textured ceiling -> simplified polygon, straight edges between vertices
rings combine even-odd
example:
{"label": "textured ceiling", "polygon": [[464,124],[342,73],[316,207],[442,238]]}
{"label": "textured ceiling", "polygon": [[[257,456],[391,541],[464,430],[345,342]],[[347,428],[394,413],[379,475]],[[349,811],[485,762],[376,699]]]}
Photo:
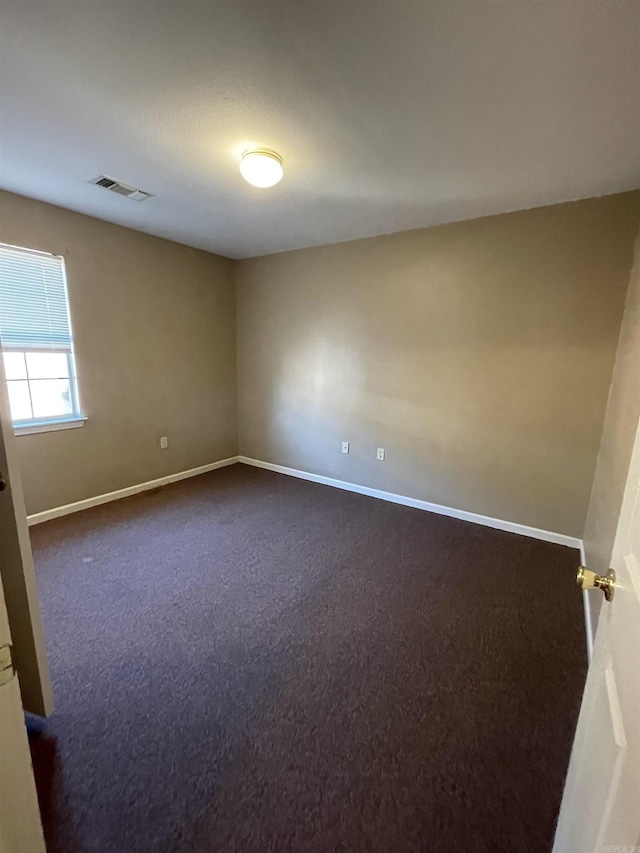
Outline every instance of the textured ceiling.
{"label": "textured ceiling", "polygon": [[[0,185],[9,190],[232,257],[242,257],[390,232],[582,197],[600,195],[640,186],[640,2],[541,0],[219,0],[14,0],[0,0]],[[260,191],[244,183],[236,167],[241,151],[250,144],[273,147],[284,156],[285,178],[276,188]],[[86,183],[103,173],[153,193],[155,198],[139,204]]]}

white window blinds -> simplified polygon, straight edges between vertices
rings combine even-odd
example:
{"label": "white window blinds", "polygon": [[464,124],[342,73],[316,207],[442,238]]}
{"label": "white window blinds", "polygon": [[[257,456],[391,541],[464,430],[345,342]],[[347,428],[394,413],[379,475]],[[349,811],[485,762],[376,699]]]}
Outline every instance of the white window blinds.
{"label": "white window blinds", "polygon": [[0,245],[0,341],[4,350],[44,350],[72,353],[72,343],[63,258],[44,253]]}

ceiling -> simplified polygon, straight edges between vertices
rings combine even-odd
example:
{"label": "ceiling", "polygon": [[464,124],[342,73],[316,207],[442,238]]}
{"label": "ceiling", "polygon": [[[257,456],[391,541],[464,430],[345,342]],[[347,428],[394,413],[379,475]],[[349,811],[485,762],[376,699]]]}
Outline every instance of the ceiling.
{"label": "ceiling", "polygon": [[[137,229],[235,258],[345,240],[640,187],[640,3],[519,0],[171,0],[0,0],[0,187]],[[250,145],[274,147],[284,157],[285,179],[271,190],[258,190],[243,182],[238,170],[239,154]],[[86,183],[102,173],[155,194],[141,204]]]}

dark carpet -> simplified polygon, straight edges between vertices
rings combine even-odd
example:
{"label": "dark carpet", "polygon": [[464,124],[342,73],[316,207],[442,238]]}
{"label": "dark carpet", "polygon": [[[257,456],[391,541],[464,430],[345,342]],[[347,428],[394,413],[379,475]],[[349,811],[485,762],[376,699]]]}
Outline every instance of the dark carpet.
{"label": "dark carpet", "polygon": [[578,552],[557,546],[239,465],[35,527],[31,530],[57,706],[44,734],[31,741],[49,853],[164,851],[332,853],[336,851],[543,853],[550,849],[586,671],[582,601],[574,582]]}

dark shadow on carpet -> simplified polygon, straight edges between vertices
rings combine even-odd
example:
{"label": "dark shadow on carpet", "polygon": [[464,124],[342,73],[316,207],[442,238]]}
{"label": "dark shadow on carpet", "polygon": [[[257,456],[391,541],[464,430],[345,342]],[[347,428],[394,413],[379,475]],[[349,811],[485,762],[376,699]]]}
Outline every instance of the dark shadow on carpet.
{"label": "dark shadow on carpet", "polygon": [[57,708],[44,733],[31,743],[49,853],[121,853],[185,851],[208,853],[331,853],[335,851],[544,853],[550,849],[586,672],[582,602],[574,581],[579,556],[574,550],[239,465],[31,528]]}

